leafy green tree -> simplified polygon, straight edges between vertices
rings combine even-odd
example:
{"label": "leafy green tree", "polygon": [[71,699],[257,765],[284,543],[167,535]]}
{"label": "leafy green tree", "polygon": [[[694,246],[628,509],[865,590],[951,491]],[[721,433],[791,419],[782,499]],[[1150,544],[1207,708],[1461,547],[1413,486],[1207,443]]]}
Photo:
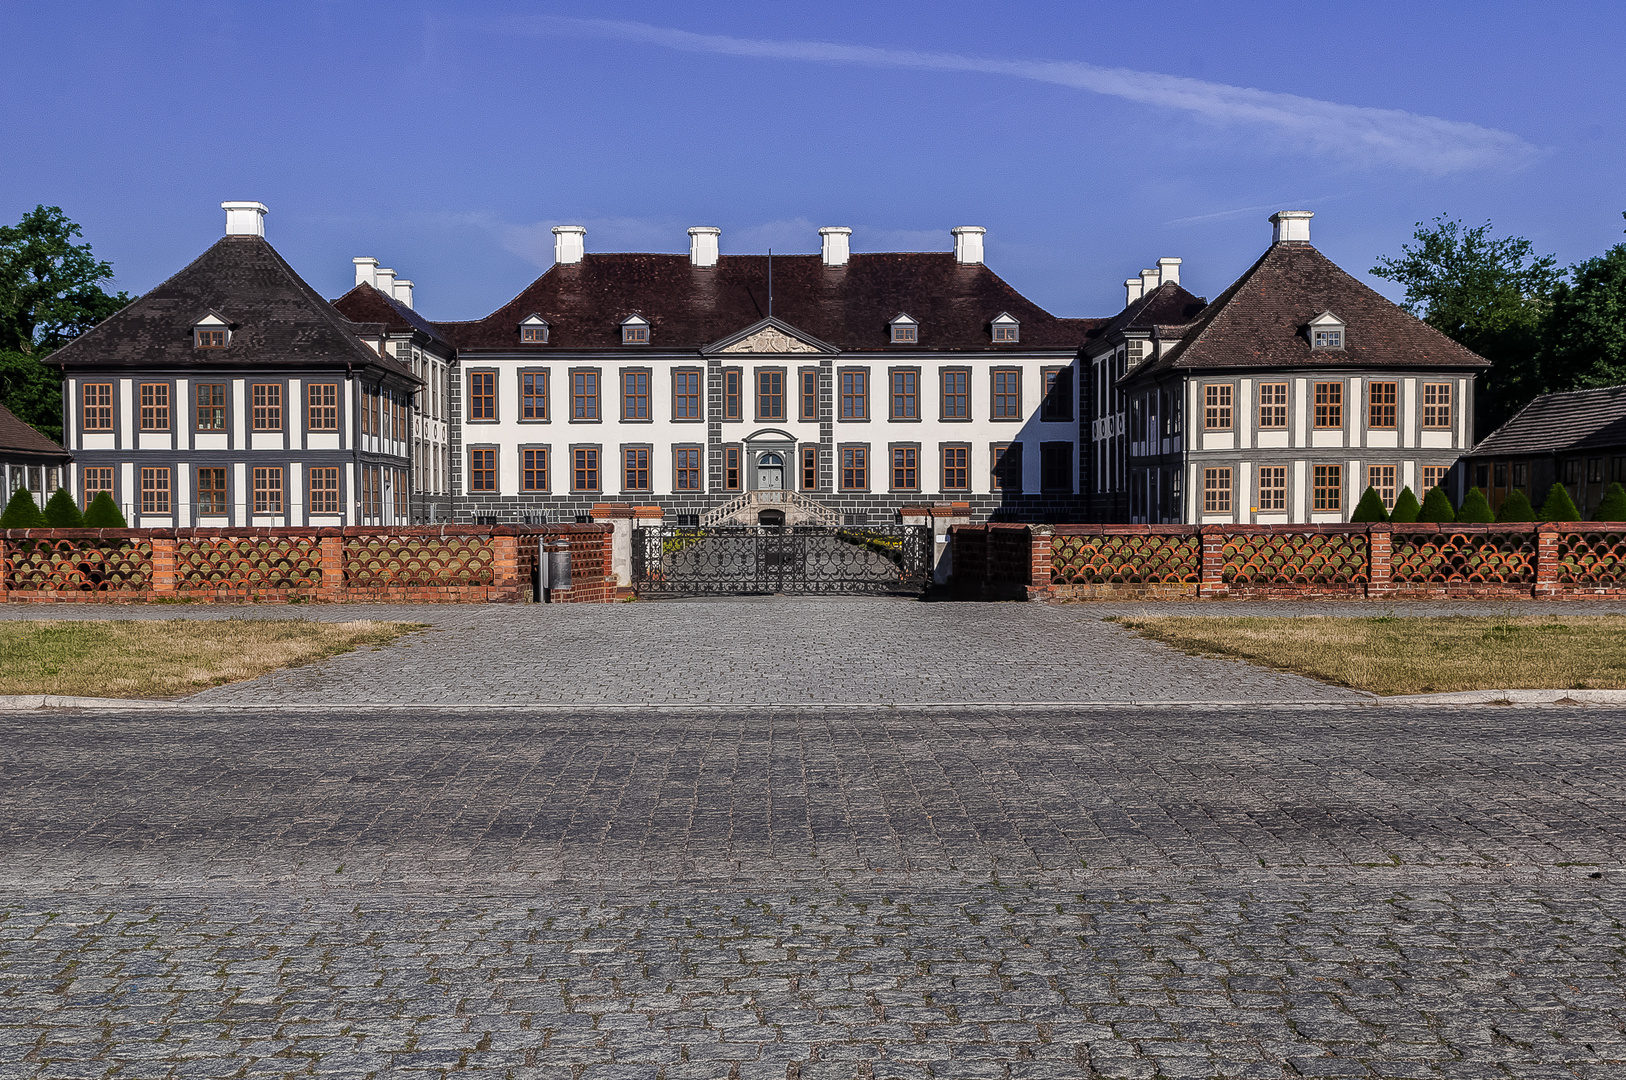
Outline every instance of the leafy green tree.
{"label": "leafy green tree", "polygon": [[1603,522],[1617,522],[1626,521],[1626,490],[1618,481],[1610,485],[1593,516],[1593,520]]}
{"label": "leafy green tree", "polygon": [[1449,523],[1456,520],[1456,514],[1450,498],[1443,488],[1437,485],[1428,491],[1416,520],[1423,523]]}
{"label": "leafy green tree", "polygon": [[0,529],[33,529],[46,527],[46,520],[29,492],[26,488],[18,488],[13,494],[0,515]]}
{"label": "leafy green tree", "polygon": [[107,491],[100,491],[92,500],[84,513],[84,526],[91,528],[127,528],[127,522]]}
{"label": "leafy green tree", "polygon": [[1389,518],[1396,523],[1412,523],[1418,521],[1421,507],[1415,495],[1409,486],[1405,486],[1397,497]]}
{"label": "leafy green tree", "polygon": [[43,513],[47,526],[54,528],[76,528],[83,527],[83,518],[72,496],[66,489],[59,488],[47,503]]}
{"label": "leafy green tree", "polygon": [[51,352],[122,308],[131,298],[123,292],[110,296],[101,286],[112,278],[111,264],[95,258],[89,244],[72,243],[82,232],[59,208],[39,205],[14,226],[0,226],[0,403],[48,436],[61,442],[61,376],[41,362]]}
{"label": "leafy green tree", "polygon": [[1353,523],[1366,523],[1387,522],[1389,517],[1381,496],[1370,485],[1363,494],[1349,521]]}
{"label": "leafy green tree", "polygon": [[1521,237],[1492,237],[1490,222],[1472,228],[1439,215],[1430,227],[1419,221],[1413,235],[1416,245],[1402,245],[1400,257],[1381,257],[1369,273],[1404,285],[1406,310],[1492,363],[1476,388],[1476,431],[1487,435],[1537,394],[1548,388],[1537,361],[1543,317],[1550,297],[1563,279],[1553,255],[1537,256],[1531,242]]}
{"label": "leafy green tree", "polygon": [[1562,483],[1555,483],[1550,490],[1546,499],[1539,511],[1539,519],[1543,521],[1568,522],[1576,522],[1581,520],[1581,516],[1570,495]]}
{"label": "leafy green tree", "polygon": [[1535,522],[1536,516],[1528,498],[1521,490],[1514,489],[1504,500],[1495,517],[1496,523],[1512,523]]}
{"label": "leafy green tree", "polygon": [[1570,267],[1570,280],[1557,288],[1543,328],[1543,344],[1540,360],[1550,390],[1571,390],[1615,385],[1626,382],[1626,244],[1619,244],[1602,255]]}
{"label": "leafy green tree", "polygon": [[1466,495],[1462,504],[1456,512],[1456,521],[1464,523],[1490,523],[1495,520],[1485,495],[1476,487],[1471,487]]}

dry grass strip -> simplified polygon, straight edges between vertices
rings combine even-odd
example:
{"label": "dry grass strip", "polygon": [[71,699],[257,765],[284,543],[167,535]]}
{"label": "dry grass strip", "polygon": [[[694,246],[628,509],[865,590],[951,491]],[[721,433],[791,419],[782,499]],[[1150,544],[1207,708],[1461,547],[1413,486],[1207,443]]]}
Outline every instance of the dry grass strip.
{"label": "dry grass strip", "polygon": [[367,645],[381,646],[422,627],[415,623],[364,621],[332,623],[301,619],[263,620],[230,618],[225,620],[176,620],[0,621],[0,694],[41,694],[125,698],[161,698],[178,696],[221,684],[256,678],[273,670],[315,662]]}
{"label": "dry grass strip", "polygon": [[1382,695],[1497,689],[1626,689],[1626,616],[1487,616],[1401,617],[1388,615],[1364,618],[1307,617],[1303,618],[1147,616],[1113,620],[1140,634],[1191,654],[1242,658],[1259,665]]}

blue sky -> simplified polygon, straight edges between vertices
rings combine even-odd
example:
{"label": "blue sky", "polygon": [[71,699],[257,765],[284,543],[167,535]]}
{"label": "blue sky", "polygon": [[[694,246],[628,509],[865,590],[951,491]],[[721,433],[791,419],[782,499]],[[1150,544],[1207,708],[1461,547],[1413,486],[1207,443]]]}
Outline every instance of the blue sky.
{"label": "blue sky", "polygon": [[1358,276],[1409,238],[1415,222],[1443,213],[1524,235],[1569,263],[1621,241],[1626,205],[1626,92],[1617,49],[1626,36],[1626,3],[1136,3],[777,2],[601,3],[0,3],[9,57],[0,72],[0,220],[12,222],[37,203],[61,205],[132,293],[151,288],[220,235],[226,198],[268,203],[268,237],[314,286],[330,297],[350,286],[352,256],[373,255],[417,283],[418,307],[433,318],[477,318],[507,300],[549,264],[552,224],[587,224],[589,250],[687,251],[687,225],[720,225],[724,252],[815,252],[818,225],[853,226],[853,250],[948,250],[952,225],[985,225],[989,263],[1017,288],[1059,315],[1110,315],[1122,305],[1122,280],[1165,255],[1181,256],[1188,288],[1215,296],[1264,248],[1271,209],[1314,209],[1316,245]]}

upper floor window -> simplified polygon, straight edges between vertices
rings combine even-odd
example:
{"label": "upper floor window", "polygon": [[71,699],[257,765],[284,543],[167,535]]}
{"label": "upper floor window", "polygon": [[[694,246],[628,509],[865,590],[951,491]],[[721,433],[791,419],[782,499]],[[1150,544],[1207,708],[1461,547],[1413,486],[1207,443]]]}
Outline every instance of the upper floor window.
{"label": "upper floor window", "polygon": [[650,372],[641,370],[622,371],[622,420],[642,421],[651,419],[650,406]]}
{"label": "upper floor window", "polygon": [[1346,348],[1346,328],[1342,320],[1330,312],[1323,312],[1310,321],[1309,327],[1312,349],[1319,350],[1323,349],[1336,350]]}
{"label": "upper floor window", "polygon": [[1343,412],[1343,383],[1339,382],[1314,383],[1314,403],[1315,409],[1314,426],[1319,429],[1335,429],[1344,427]]}
{"label": "upper floor window", "polygon": [[522,343],[533,344],[547,343],[549,326],[540,316],[533,314],[522,320],[520,327],[520,339]]}
{"label": "upper floor window", "polygon": [[1397,396],[1398,384],[1394,382],[1373,382],[1369,384],[1368,401],[1368,427],[1373,428],[1394,429],[1397,424]]}
{"label": "upper floor window", "polygon": [[307,385],[308,428],[313,431],[337,431],[339,426],[338,413],[338,383],[320,383]]}
{"label": "upper floor window", "polygon": [[965,369],[946,369],[941,372],[941,415],[943,419],[970,419],[969,392],[970,371]]}
{"label": "upper floor window", "polygon": [[1435,429],[1446,429],[1452,426],[1451,406],[1452,402],[1452,385],[1448,383],[1424,383],[1422,387],[1423,393],[1423,427]]}
{"label": "upper floor window", "polygon": [[140,398],[140,428],[144,431],[168,431],[170,427],[170,385],[166,383],[142,383],[139,388]]}
{"label": "upper floor window", "polygon": [[1041,405],[1041,419],[1045,421],[1070,421],[1073,415],[1072,408],[1072,368],[1045,368],[1042,373],[1044,396]]}
{"label": "upper floor window", "polygon": [[918,342],[918,323],[907,314],[899,313],[890,322],[890,342],[897,344],[913,344]]}
{"label": "upper floor window", "polygon": [[1019,369],[1011,369],[994,369],[992,373],[993,387],[993,402],[992,415],[994,419],[1021,419],[1021,397],[1020,393],[1021,373]]}
{"label": "upper floor window", "polygon": [[892,372],[892,402],[891,415],[892,419],[909,420],[918,419],[918,382],[919,374],[917,370],[897,370]]}
{"label": "upper floor window", "polygon": [[83,385],[83,426],[85,431],[109,431],[113,429],[112,414],[112,393],[113,387],[111,383],[88,383]]}
{"label": "upper floor window", "polygon": [[496,372],[476,372],[469,374],[469,419],[475,421],[491,421],[496,419]]}
{"label": "upper floor window", "polygon": [[758,369],[757,374],[757,420],[782,420],[785,416],[785,371],[776,369]]}
{"label": "upper floor window", "polygon": [[251,426],[253,431],[282,431],[282,385],[277,383],[251,384]]}
{"label": "upper floor window", "polygon": [[1205,430],[1228,430],[1232,429],[1233,387],[1229,384],[1206,384],[1204,388],[1205,394],[1205,409],[1204,424]]}
{"label": "upper floor window", "polygon": [[633,315],[622,321],[621,326],[623,344],[647,344],[650,340],[650,323],[642,317],[637,315]]}
{"label": "upper floor window", "polygon": [[992,340],[997,343],[1014,343],[1019,341],[1019,322],[1007,313],[1002,313],[991,322]]}
{"label": "upper floor window", "polygon": [[1284,382],[1277,383],[1261,383],[1259,389],[1259,428],[1264,429],[1286,429],[1288,421],[1288,384]]}

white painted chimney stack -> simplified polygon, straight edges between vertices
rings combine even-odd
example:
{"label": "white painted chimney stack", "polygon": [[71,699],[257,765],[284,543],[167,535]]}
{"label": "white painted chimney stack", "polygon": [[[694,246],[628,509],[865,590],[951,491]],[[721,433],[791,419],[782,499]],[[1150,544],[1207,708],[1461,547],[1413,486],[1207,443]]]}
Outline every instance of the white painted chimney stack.
{"label": "white painted chimney stack", "polygon": [[1272,243],[1310,243],[1310,220],[1315,215],[1311,211],[1281,211],[1272,215],[1269,219],[1273,225],[1273,236]]}
{"label": "white painted chimney stack", "polygon": [[692,227],[687,230],[690,240],[690,255],[691,265],[698,268],[714,268],[719,260],[720,228],[714,227]]}
{"label": "white painted chimney stack", "polygon": [[1144,280],[1137,276],[1125,280],[1126,296],[1125,307],[1142,297]]}
{"label": "white painted chimney stack", "polygon": [[847,266],[850,256],[850,237],[853,230],[849,227],[823,227],[818,230],[822,241],[822,263],[825,268],[838,268]]}
{"label": "white painted chimney stack", "polygon": [[395,273],[394,269],[380,268],[375,271],[374,287],[386,296],[393,296]]}
{"label": "white painted chimney stack", "polygon": [[228,201],[220,204],[226,215],[225,235],[246,235],[264,237],[264,218],[269,209],[260,202]]}
{"label": "white painted chimney stack", "polygon": [[1159,284],[1159,271],[1155,269],[1143,269],[1140,273],[1142,281],[1142,295],[1149,293],[1156,289]]}
{"label": "white painted chimney stack", "polygon": [[982,264],[984,260],[984,242],[985,228],[973,226],[962,226],[951,229],[951,233],[954,237],[954,250],[957,263],[965,265]]}
{"label": "white painted chimney stack", "polygon": [[1169,257],[1165,257],[1158,260],[1159,284],[1179,284],[1182,259]]}
{"label": "white painted chimney stack", "polygon": [[394,299],[409,308],[413,308],[413,282],[408,279],[396,279],[393,286],[393,293]]}
{"label": "white painted chimney stack", "polygon": [[582,263],[584,257],[586,228],[581,226],[556,226],[551,230],[555,236],[555,264],[560,265],[570,265]]}
{"label": "white painted chimney stack", "polygon": [[370,286],[374,284],[378,262],[377,258],[365,257],[357,257],[352,260],[355,267],[355,285],[366,284]]}

